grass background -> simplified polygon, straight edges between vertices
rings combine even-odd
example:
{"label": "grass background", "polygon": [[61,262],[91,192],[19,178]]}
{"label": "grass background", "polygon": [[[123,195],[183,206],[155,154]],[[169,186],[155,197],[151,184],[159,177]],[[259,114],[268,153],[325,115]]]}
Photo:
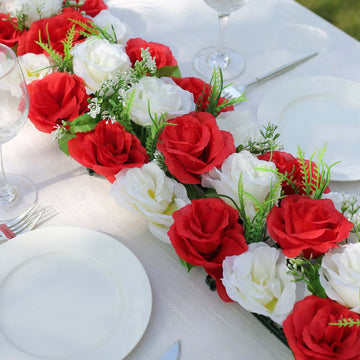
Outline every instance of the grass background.
{"label": "grass background", "polygon": [[360,40],[360,0],[295,0],[317,14],[323,18],[358,40]]}

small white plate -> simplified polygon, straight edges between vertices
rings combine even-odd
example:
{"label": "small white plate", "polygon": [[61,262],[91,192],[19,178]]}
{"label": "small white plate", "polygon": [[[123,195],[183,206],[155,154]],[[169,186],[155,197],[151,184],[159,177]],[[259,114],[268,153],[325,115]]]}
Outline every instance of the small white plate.
{"label": "small white plate", "polygon": [[73,227],[49,227],[25,233],[0,246],[0,359],[33,360],[45,359],[102,360],[121,360],[134,348],[141,338],[148,324],[151,315],[152,299],[150,283],[143,267],[133,253],[118,241],[108,235],[88,229]]}
{"label": "small white plate", "polygon": [[326,142],[327,148],[324,160],[329,165],[338,161],[342,161],[331,169],[331,180],[338,181],[351,181],[360,180],[360,84],[346,79],[321,76],[314,76],[294,79],[284,83],[277,87],[264,97],[258,109],[258,120],[262,125],[270,122],[279,126],[280,140],[284,146],[286,152],[296,155],[298,151],[298,145],[308,158],[317,150],[321,150]]}

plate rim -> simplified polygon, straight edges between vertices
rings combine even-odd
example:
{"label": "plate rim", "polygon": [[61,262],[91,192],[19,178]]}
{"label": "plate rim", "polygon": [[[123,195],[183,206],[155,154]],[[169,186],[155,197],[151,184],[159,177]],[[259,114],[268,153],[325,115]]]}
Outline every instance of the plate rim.
{"label": "plate rim", "polygon": [[[324,89],[324,82],[328,84],[331,83],[343,84],[347,88],[356,88],[360,97],[360,83],[350,79],[341,77],[322,75],[308,75],[289,79],[285,82],[278,85],[265,95],[258,105],[256,115],[259,125],[262,126],[269,122],[279,125],[279,120],[276,116],[282,112],[289,104],[295,100],[305,96],[309,96],[312,94],[301,92],[299,95],[289,96],[287,90],[292,89],[299,84],[302,86],[308,86],[310,81],[317,83],[317,88],[313,95],[319,94],[319,88]],[[338,171],[334,168],[331,173],[331,181],[348,182],[360,180],[360,165],[360,164],[355,168],[359,170],[358,172],[352,167],[350,171],[343,170]],[[270,105],[271,99],[285,93],[286,100],[279,101],[281,104]],[[329,92],[334,93],[334,85]],[[297,154],[291,154],[295,156]]]}
{"label": "plate rim", "polygon": [[[122,345],[120,335],[123,327],[120,323],[106,341],[97,348],[91,354],[87,351],[79,356],[76,356],[77,360],[91,360],[116,359],[125,358],[136,346],[143,336],[149,324],[152,312],[153,301],[152,292],[150,281],[143,265],[134,253],[118,239],[106,233],[88,228],[73,226],[51,226],[49,227],[39,228],[32,231],[19,235],[10,241],[1,245],[0,249],[0,258],[7,259],[7,264],[3,264],[0,260],[0,271],[5,268],[5,273],[1,276],[0,287],[0,291],[4,279],[18,266],[23,263],[44,253],[58,252],[59,240],[58,238],[62,236],[70,236],[64,240],[66,243],[66,252],[74,243],[76,248],[72,252],[89,258],[97,261],[100,265],[109,270],[108,275],[113,272],[113,265],[106,264],[92,253],[90,257],[85,248],[84,252],[78,251],[77,247],[82,248],[88,236],[92,236],[91,242],[101,246],[100,241],[105,241],[106,246],[110,246],[112,252],[115,248],[118,255],[121,253],[127,258],[139,272],[136,273],[135,279],[141,280],[141,296],[142,306],[140,320],[135,327],[134,334],[132,334],[132,340]],[[11,341],[5,340],[6,337],[0,330],[2,341],[8,345],[4,351],[11,351],[16,355],[22,355],[25,359],[34,360],[38,358],[35,354],[25,353],[15,346]],[[126,276],[134,275],[130,270]],[[118,348],[114,350],[113,347],[115,343]],[[34,246],[41,244],[40,248]],[[50,237],[54,236],[55,240]],[[108,250],[104,251],[105,255]],[[14,259],[13,263],[10,262]]]}

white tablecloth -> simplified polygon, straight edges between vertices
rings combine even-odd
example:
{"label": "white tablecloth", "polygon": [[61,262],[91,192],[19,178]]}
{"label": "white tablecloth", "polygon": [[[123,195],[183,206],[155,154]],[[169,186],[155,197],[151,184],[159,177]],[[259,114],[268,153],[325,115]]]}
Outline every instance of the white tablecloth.
{"label": "white tablecloth", "polygon": [[[150,234],[143,218],[120,208],[109,194],[110,183],[99,177],[90,177],[80,165],[60,151],[49,134],[39,133],[29,121],[16,138],[3,146],[6,171],[26,175],[34,182],[39,192],[39,203],[55,207],[59,214],[39,226],[44,227],[58,225],[84,227],[104,232],[116,238],[129,248],[141,261],[149,277],[153,293],[153,307],[150,323],[138,345],[126,359],[133,360],[153,360],[177,339],[182,339],[182,360],[225,359],[254,359],[271,360],[292,359],[291,352],[252,316],[238,305],[221,302],[216,292],[211,292],[205,283],[205,274],[203,270],[195,268],[188,274],[179,262],[172,247],[162,243]],[[227,43],[242,53],[246,60],[246,70],[235,82],[241,83],[269,70],[276,66],[318,49],[320,53],[317,57],[288,73],[259,86],[251,88],[247,93],[248,101],[240,106],[256,114],[256,110],[263,97],[275,86],[288,79],[308,75],[330,75],[360,81],[360,44],[355,40],[292,0],[251,0],[249,4],[231,15],[227,31]],[[108,4],[112,13],[131,26],[134,36],[169,45],[180,65],[183,76],[197,76],[192,67],[192,59],[199,48],[216,43],[217,25],[216,13],[199,0],[110,0]],[[333,190],[360,193],[360,182],[330,184]]]}

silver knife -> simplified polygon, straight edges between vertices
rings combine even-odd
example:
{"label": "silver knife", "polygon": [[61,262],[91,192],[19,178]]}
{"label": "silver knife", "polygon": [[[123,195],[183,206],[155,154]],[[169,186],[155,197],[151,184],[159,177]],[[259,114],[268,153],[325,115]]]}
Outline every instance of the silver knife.
{"label": "silver knife", "polygon": [[294,68],[312,58],[319,54],[315,52],[311,54],[291,62],[276,68],[271,71],[264,74],[240,86],[228,86],[224,88],[222,94],[229,99],[240,96],[244,92],[246,88],[251,86],[278,76]]}
{"label": "silver knife", "polygon": [[179,360],[180,358],[180,342],[178,339],[171,347],[166,350],[164,354],[160,356],[157,360]]}

